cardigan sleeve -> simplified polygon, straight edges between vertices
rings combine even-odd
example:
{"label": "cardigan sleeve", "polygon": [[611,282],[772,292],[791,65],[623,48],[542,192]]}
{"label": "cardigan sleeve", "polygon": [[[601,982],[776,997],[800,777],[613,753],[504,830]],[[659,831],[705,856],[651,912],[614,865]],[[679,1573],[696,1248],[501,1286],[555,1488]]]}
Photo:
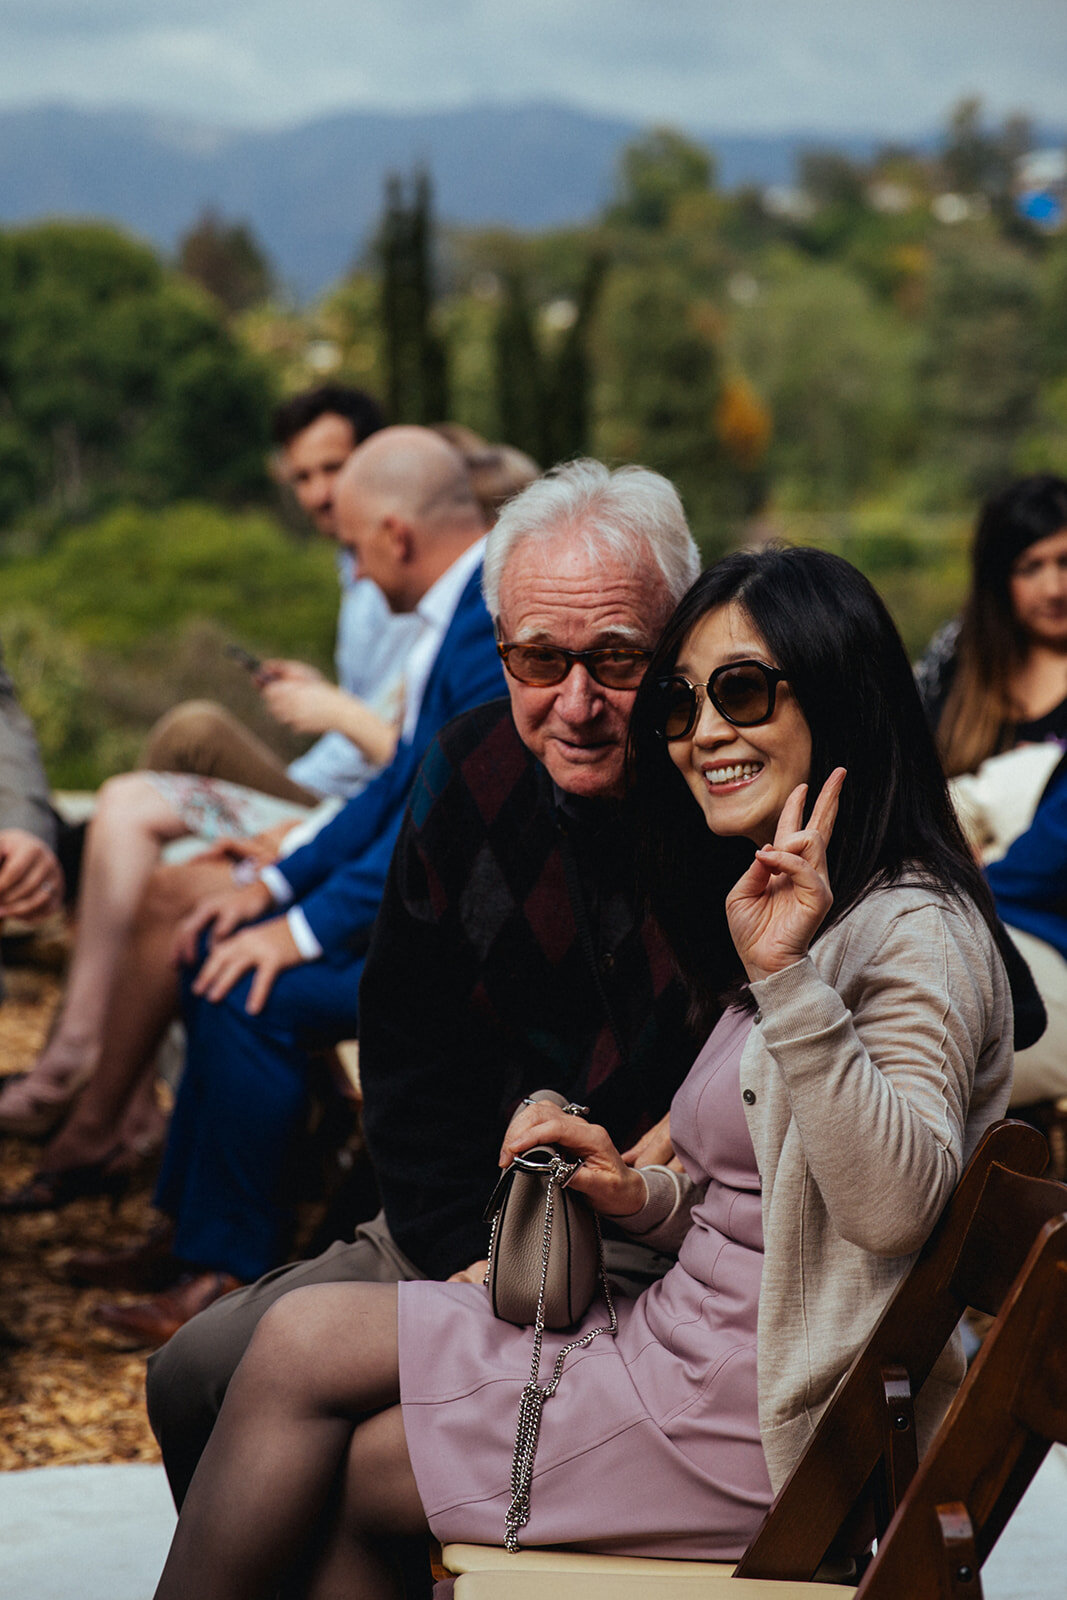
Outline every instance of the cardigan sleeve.
{"label": "cardigan sleeve", "polygon": [[625,1216],[607,1216],[608,1220],[634,1238],[657,1249],[676,1255],[691,1226],[691,1211],[704,1195],[706,1185],[696,1185],[691,1178],[665,1166],[649,1165],[638,1170],[645,1183],[646,1199],[640,1210]]}
{"label": "cardigan sleeve", "polygon": [[[752,985],[760,1038],[784,1082],[805,1161],[835,1228],[845,1239],[878,1256],[910,1254],[924,1242],[958,1180],[964,1160],[964,1133],[978,1058],[994,1016],[992,965],[999,961],[983,923],[976,926],[945,903],[927,902],[886,916],[867,950],[841,960],[829,978],[842,984],[840,995],[810,956]],[[1007,1055],[1003,1083],[995,1087],[1007,1103]]]}

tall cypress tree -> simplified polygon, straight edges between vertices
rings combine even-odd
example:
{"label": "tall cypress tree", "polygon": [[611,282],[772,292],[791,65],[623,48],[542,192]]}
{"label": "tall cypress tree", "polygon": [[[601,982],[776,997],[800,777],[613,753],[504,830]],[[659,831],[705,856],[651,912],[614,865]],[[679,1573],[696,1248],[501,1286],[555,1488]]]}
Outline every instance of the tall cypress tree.
{"label": "tall cypress tree", "polygon": [[566,333],[556,357],[547,389],[545,410],[547,435],[545,460],[561,461],[585,454],[589,449],[591,402],[591,377],[588,350],[588,332],[607,269],[607,260],[603,254],[597,253],[590,257],[579,292],[575,319]]}
{"label": "tall cypress tree", "polygon": [[422,171],[415,175],[410,203],[406,200],[401,180],[394,175],[387,180],[385,208],[378,238],[378,250],[382,273],[381,307],[388,408],[394,422],[428,423],[445,419],[448,414],[447,352],[432,324],[434,304],[432,253],[433,236],[432,189],[428,174]]}
{"label": "tall cypress tree", "polygon": [[505,278],[503,299],[495,331],[495,368],[499,437],[542,462],[550,456],[540,355],[524,282],[518,271],[511,271]]}

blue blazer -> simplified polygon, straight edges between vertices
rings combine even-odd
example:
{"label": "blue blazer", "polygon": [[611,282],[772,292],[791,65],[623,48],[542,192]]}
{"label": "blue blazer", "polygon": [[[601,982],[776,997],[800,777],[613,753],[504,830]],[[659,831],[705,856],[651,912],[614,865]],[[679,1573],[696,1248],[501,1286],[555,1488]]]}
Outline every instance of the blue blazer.
{"label": "blue blazer", "polygon": [[1067,959],[1067,755],[1052,772],[1040,800],[1030,827],[1013,842],[1004,856],[984,869],[1002,920],[1053,946]]}
{"label": "blue blazer", "polygon": [[328,959],[342,964],[365,951],[384,888],[388,867],[415,775],[431,740],[447,721],[501,694],[505,687],[492,625],[481,594],[481,564],[465,586],[428,678],[413,738],[401,742],[392,763],[310,841],[277,864]]}

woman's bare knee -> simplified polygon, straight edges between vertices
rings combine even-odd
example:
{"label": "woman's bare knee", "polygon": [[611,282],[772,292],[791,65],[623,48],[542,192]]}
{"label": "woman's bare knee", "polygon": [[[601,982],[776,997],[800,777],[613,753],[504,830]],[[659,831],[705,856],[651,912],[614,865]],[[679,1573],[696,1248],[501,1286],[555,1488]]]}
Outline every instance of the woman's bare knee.
{"label": "woman's bare knee", "polygon": [[91,838],[114,837],[128,844],[132,834],[162,843],[184,836],[189,830],[179,814],[148,779],[137,771],[109,778],[100,789],[91,825]]}

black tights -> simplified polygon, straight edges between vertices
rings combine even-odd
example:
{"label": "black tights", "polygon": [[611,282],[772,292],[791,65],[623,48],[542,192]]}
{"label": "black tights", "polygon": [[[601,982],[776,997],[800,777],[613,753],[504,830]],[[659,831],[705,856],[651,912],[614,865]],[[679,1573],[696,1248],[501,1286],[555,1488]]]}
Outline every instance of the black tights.
{"label": "black tights", "polygon": [[155,1600],[265,1600],[278,1592],[311,1600],[392,1600],[403,1593],[393,1547],[395,1539],[426,1534],[426,1524],[408,1456],[400,1409],[395,1285],[329,1284],[294,1290],[267,1310],[235,1375],[184,1504]]}

